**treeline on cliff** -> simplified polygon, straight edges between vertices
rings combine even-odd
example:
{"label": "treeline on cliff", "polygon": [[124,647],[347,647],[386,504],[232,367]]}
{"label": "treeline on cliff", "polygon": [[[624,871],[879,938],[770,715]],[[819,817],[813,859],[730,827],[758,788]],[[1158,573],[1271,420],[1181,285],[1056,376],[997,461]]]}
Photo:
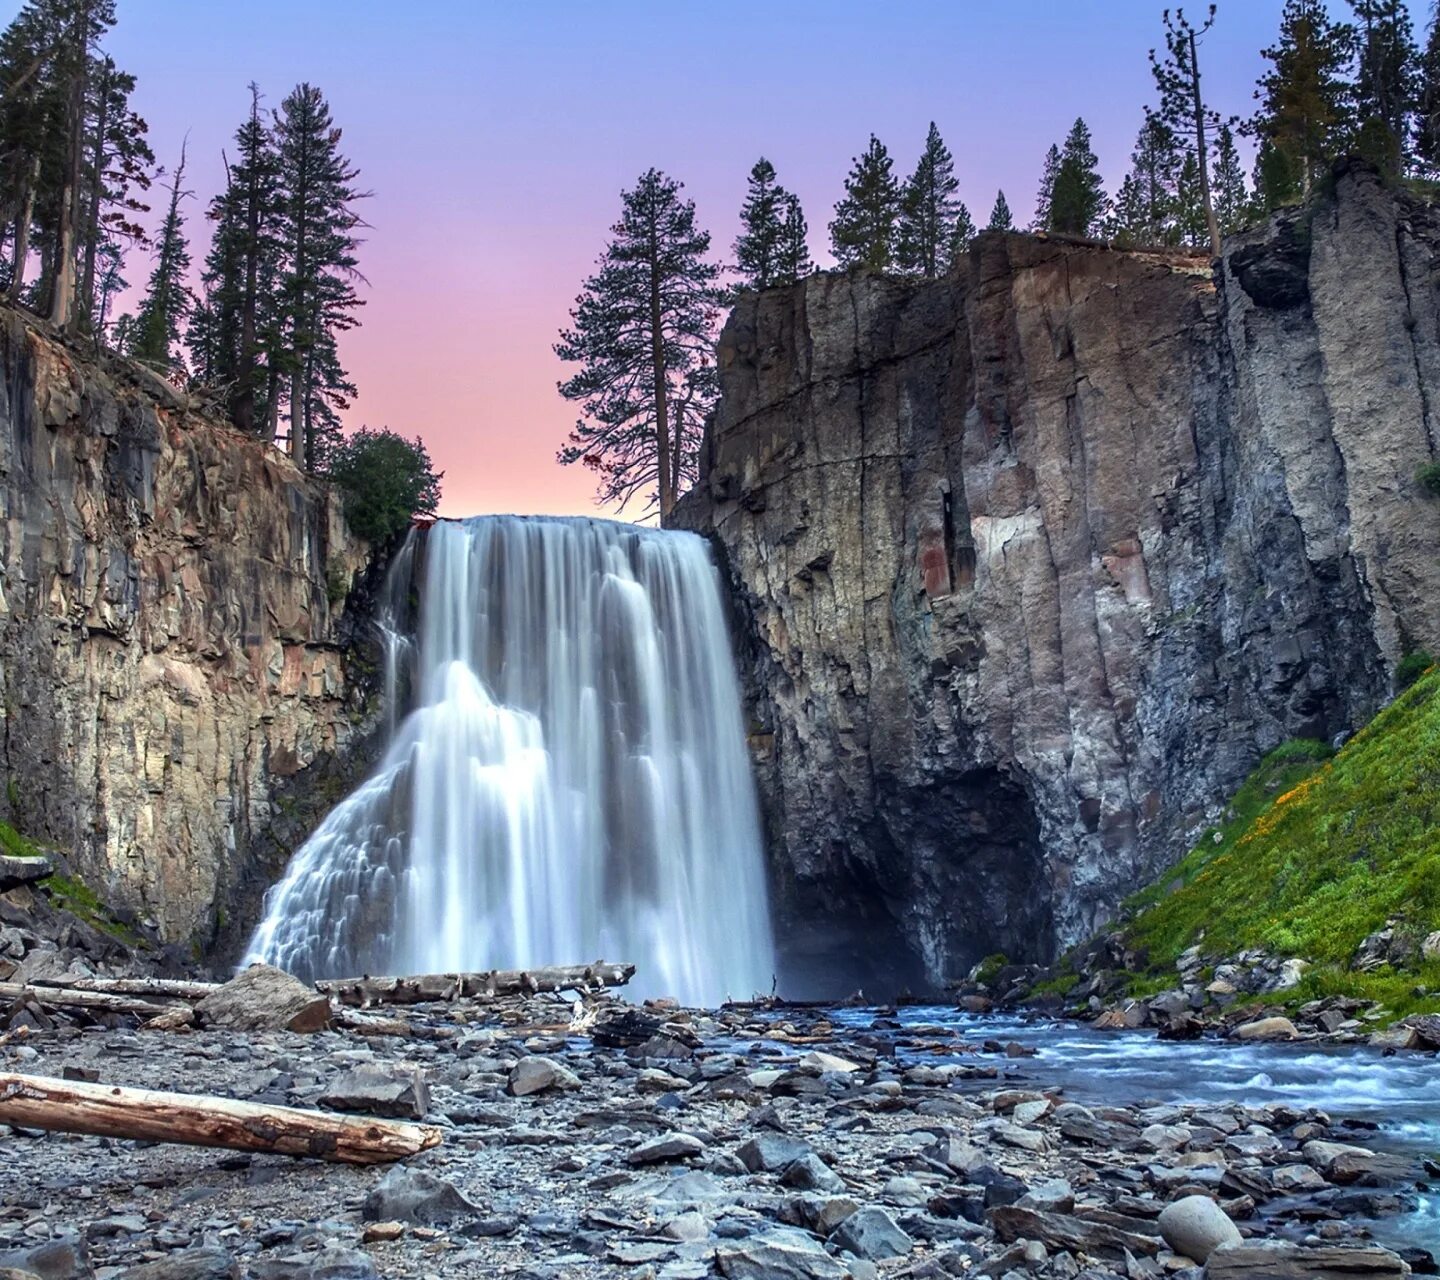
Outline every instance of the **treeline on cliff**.
{"label": "treeline on cliff", "polygon": [[[272,111],[255,84],[225,160],[226,184],[196,213],[197,194],[185,186],[186,146],[166,173],[150,148],[146,123],[130,105],[137,81],[104,50],[105,37],[117,21],[115,0],[29,0],[0,38],[0,287],[9,301],[30,307],[62,331],[140,360],[179,384],[206,389],[238,428],[273,443],[283,438],[297,465],[313,472],[404,480],[400,505],[425,514],[435,511],[439,479],[420,440],[409,441],[385,429],[345,436],[342,419],[357,389],[339,354],[339,337],[358,324],[363,188],[323,92],[311,83],[297,84]],[[134,313],[112,314],[128,288],[127,267],[140,254],[149,258],[148,278]],[[200,262],[193,261],[188,232],[195,221],[209,229],[209,245]],[[395,511],[395,492],[379,501],[368,491],[355,494],[354,509]],[[164,214],[152,235],[145,226],[157,182]],[[394,533],[394,514],[367,530],[371,537]]]}
{"label": "treeline on cliff", "polygon": [[[1264,65],[1248,116],[1208,98],[1204,40],[1220,17],[1214,4],[1193,21],[1183,9],[1164,10],[1150,61],[1156,98],[1144,108],[1128,171],[1113,196],[1106,193],[1089,128],[1082,116],[1043,159],[1030,231],[1101,238],[1124,247],[1191,249],[1219,255],[1223,235],[1257,223],[1278,209],[1308,199],[1341,155],[1356,154],[1376,164],[1389,180],[1429,184],[1440,176],[1440,10],[1433,13],[1422,50],[1404,0],[1347,0],[1341,17],[1322,0],[1286,0],[1274,44],[1261,51]],[[711,350],[722,307],[735,289],[762,289],[792,283],[813,271],[804,209],[764,156],[751,169],[740,214],[741,230],[725,263],[711,255],[711,240],[677,179],[651,168],[622,197],[622,214],[554,349],[579,369],[558,386],[581,413],[557,460],[595,471],[601,500],[623,504],[637,499],[664,517],[696,475],[703,427],[718,394]],[[934,279],[956,267],[976,233],[976,222],[960,197],[955,157],[932,121],[913,172],[901,180],[886,145],[874,134],[852,165],[828,227],[830,251],[837,265]],[[1010,202],[999,190],[984,229],[1017,230]],[[1248,176],[1241,145],[1254,152]]]}

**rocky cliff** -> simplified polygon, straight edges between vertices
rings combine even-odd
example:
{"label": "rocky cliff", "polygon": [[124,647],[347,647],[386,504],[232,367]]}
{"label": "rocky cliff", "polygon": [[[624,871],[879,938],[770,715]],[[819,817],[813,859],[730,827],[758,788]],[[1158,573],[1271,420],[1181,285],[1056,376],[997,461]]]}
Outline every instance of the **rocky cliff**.
{"label": "rocky cliff", "polygon": [[1346,166],[1328,196],[1228,245],[1223,262],[1014,235],[982,235],[961,272],[931,284],[835,273],[741,300],[720,341],[723,399],[707,440],[700,485],[680,506],[677,522],[715,535],[731,573],[791,991],[831,993],[853,983],[931,985],[992,952],[1039,960],[1100,924],[1120,900],[1180,853],[1264,750],[1291,736],[1331,737],[1367,719],[1389,694],[1394,663],[1410,648],[1440,649],[1440,507],[1414,478],[1440,439],[1440,211]]}
{"label": "rocky cliff", "polygon": [[165,939],[209,944],[224,936],[234,914],[247,914],[316,814],[338,796],[345,753],[366,733],[365,691],[348,678],[342,651],[357,641],[344,600],[368,560],[325,488],[301,475],[279,451],[194,412],[184,396],[130,362],[99,359],[61,343],[13,310],[0,309],[0,768],[4,783],[0,812],[16,826],[69,852],[74,870],[104,899],[154,921]]}

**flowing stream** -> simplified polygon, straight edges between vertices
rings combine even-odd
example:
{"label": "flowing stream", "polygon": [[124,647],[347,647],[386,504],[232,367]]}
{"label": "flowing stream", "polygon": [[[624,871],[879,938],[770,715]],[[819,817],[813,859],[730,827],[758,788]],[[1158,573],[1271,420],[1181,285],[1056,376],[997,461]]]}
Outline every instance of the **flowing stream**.
{"label": "flowing stream", "polygon": [[[383,616],[391,707],[409,684],[415,709],[392,727],[389,750],[373,775],[329,814],[273,889],[247,955],[313,979],[363,973],[440,972],[623,960],[637,963],[636,995],[672,995],[697,1006],[771,990],[774,963],[759,826],[718,573],[701,538],[599,520],[490,517],[434,525],[420,543],[414,533],[388,578]],[[412,637],[400,625],[417,586],[419,620]]]}

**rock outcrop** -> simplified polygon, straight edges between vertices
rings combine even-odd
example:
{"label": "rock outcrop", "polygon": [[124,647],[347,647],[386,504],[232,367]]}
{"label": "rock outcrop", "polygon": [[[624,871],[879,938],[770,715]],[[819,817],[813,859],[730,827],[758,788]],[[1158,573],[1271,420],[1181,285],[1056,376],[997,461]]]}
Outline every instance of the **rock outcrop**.
{"label": "rock outcrop", "polygon": [[194,412],[186,397],[136,365],[80,353],[16,311],[0,308],[0,773],[0,813],[21,830],[66,849],[72,868],[106,901],[153,920],[166,940],[211,943],[256,900],[315,817],[342,793],[345,753],[367,735],[367,693],[348,676],[343,652],[361,633],[344,601],[368,564],[368,549],[348,534],[335,499],[273,448]]}
{"label": "rock outcrop", "polygon": [[993,952],[1039,961],[1103,923],[1120,900],[1180,854],[1263,751],[1292,736],[1331,737],[1361,724],[1389,695],[1394,665],[1411,648],[1440,649],[1440,506],[1414,478],[1440,439],[1440,212],[1353,165],[1337,171],[1334,195],[1228,244],[1224,262],[1016,235],[981,235],[961,272],[931,284],[835,273],[741,300],[720,342],[721,405],[706,442],[700,485],[679,506],[676,522],[714,534],[735,587],[739,639],[791,993],[834,993],[850,983],[936,985]]}

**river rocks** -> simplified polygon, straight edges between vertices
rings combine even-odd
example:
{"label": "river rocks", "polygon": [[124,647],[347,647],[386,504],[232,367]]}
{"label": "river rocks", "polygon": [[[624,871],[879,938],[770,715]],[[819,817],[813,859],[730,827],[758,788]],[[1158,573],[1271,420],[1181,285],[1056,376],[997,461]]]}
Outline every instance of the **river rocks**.
{"label": "river rocks", "polygon": [[747,1170],[751,1172],[773,1172],[783,1170],[796,1161],[811,1153],[811,1148],[805,1143],[781,1134],[762,1133],[743,1144],[735,1153]]}
{"label": "river rocks", "polygon": [[877,1206],[868,1206],[855,1212],[839,1224],[830,1239],[833,1245],[862,1259],[876,1261],[903,1256],[912,1250],[914,1242],[896,1223],[887,1211]]}
{"label": "river rocks", "polygon": [[1242,1242],[1241,1234],[1232,1221],[1211,1198],[1200,1195],[1191,1195],[1171,1203],[1160,1213],[1157,1224],[1163,1238],[1176,1253],[1182,1254],[1199,1263],[1204,1263],[1213,1251],[1221,1246]]}
{"label": "river rocks", "polygon": [[1270,1243],[1265,1245],[1233,1245],[1219,1249],[1210,1256],[1204,1274],[1206,1280],[1252,1280],[1263,1276],[1267,1280],[1399,1280],[1411,1273],[1400,1257],[1388,1250],[1376,1248],[1307,1248],[1291,1244]]}
{"label": "river rocks", "polygon": [[524,1097],[550,1090],[568,1090],[578,1088],[580,1081],[574,1073],[551,1058],[542,1056],[523,1057],[514,1067],[509,1074],[508,1090],[513,1096]]}
{"label": "river rocks", "polygon": [[637,1166],[649,1165],[688,1159],[701,1155],[705,1149],[705,1143],[692,1135],[681,1132],[672,1131],[640,1144],[626,1155],[627,1163]]}
{"label": "river rocks", "polygon": [[780,1229],[754,1236],[731,1245],[724,1245],[716,1249],[716,1264],[721,1275],[733,1280],[846,1280],[850,1270],[829,1255],[809,1236],[799,1232]]}
{"label": "river rocks", "polygon": [[806,1152],[786,1167],[780,1179],[782,1185],[799,1190],[838,1193],[847,1190],[844,1180],[832,1170],[813,1152]]}
{"label": "river rocks", "polygon": [[413,1120],[423,1120],[429,1112],[429,1092],[423,1071],[419,1067],[400,1065],[361,1065],[345,1072],[335,1079],[319,1100],[320,1105],[334,1110]]}
{"label": "river rocks", "polygon": [[362,1215],[366,1222],[394,1222],[428,1224],[451,1221],[458,1217],[478,1216],[480,1212],[452,1183],[421,1169],[402,1166],[389,1171],[365,1199]]}
{"label": "river rocks", "polygon": [[1276,1016],[1261,1019],[1235,1027],[1233,1034],[1236,1039],[1256,1041],[1269,1040],[1291,1040],[1299,1038],[1299,1032],[1288,1018]]}
{"label": "river rocks", "polygon": [[313,1032],[331,1025],[330,999],[287,973],[263,963],[250,966],[196,1004],[194,1012],[202,1025],[234,1030]]}

